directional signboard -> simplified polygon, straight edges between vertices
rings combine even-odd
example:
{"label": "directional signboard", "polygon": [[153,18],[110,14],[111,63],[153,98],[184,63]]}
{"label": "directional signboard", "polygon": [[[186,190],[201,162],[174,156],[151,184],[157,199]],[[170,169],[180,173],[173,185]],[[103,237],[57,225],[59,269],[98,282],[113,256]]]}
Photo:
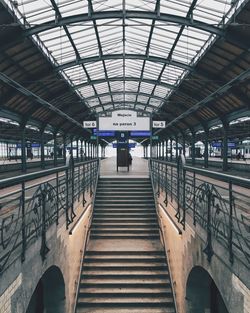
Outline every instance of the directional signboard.
{"label": "directional signboard", "polygon": [[153,121],[153,128],[165,128],[166,126],[166,122],[164,121]]}
{"label": "directional signboard", "polygon": [[97,125],[96,121],[83,121],[83,127],[86,128],[96,128],[97,126]]}
{"label": "directional signboard", "polygon": [[124,131],[132,131],[136,130],[145,131],[149,131],[150,129],[150,121],[149,117],[142,116],[138,116],[136,111],[128,110],[119,110],[112,112],[112,117],[99,117],[99,130],[103,131],[107,130]]}

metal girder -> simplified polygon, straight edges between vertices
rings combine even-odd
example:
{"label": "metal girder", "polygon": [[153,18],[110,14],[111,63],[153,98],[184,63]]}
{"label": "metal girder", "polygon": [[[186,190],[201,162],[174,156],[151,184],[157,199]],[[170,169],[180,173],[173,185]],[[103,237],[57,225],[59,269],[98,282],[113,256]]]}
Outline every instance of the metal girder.
{"label": "metal girder", "polygon": [[[111,77],[110,79],[109,77],[109,82],[122,81],[128,81],[143,82],[155,85],[160,85],[167,88],[172,89],[176,88],[175,87],[175,86],[171,84],[165,83],[164,82],[152,79],[142,79],[138,77]],[[78,89],[91,85],[99,84],[107,82],[107,80],[105,79],[100,79],[96,80],[91,80],[87,82],[79,84],[74,86],[74,89]]]}
{"label": "metal girder", "polygon": [[[126,91],[126,95],[139,95],[152,98],[162,101],[164,101],[164,98],[162,98],[158,96],[145,93],[140,92],[138,93],[134,91]],[[109,96],[114,95],[121,95],[124,93],[121,91],[116,91],[114,92],[110,92],[99,94],[99,97]],[[96,98],[95,94],[94,96],[92,96],[85,98],[85,100],[89,100],[94,99]]]}
{"label": "metal girder", "polygon": [[[93,109],[100,107],[102,107],[108,105],[113,105],[115,106],[117,104],[121,105],[126,104],[124,105],[129,104],[130,104],[134,105],[134,101],[126,101],[120,100],[122,101],[115,101],[112,103],[113,102],[102,103],[104,104],[100,105],[101,104],[94,106],[88,108]],[[151,105],[148,105],[146,106],[154,109],[156,109],[159,107]],[[145,103],[139,102],[137,102],[136,105],[140,105],[145,106]],[[105,112],[108,110],[104,110]],[[137,111],[139,110],[134,109]],[[132,110],[132,107],[131,108]]]}
{"label": "metal girder", "polygon": [[193,67],[181,62],[176,61],[156,56],[152,56],[145,54],[146,55],[134,54],[125,54],[125,56],[122,54],[109,54],[107,55],[96,56],[90,57],[77,59],[58,66],[55,68],[58,70],[63,70],[74,66],[88,63],[92,63],[100,61],[111,60],[119,60],[124,58],[130,60],[141,60],[159,63],[170,65],[181,68],[185,70],[193,71]]}
{"label": "metal girder", "polygon": [[225,36],[225,31],[218,27],[196,20],[189,18],[179,16],[170,14],[161,13],[160,15],[156,12],[152,12],[129,10],[125,11],[122,10],[118,11],[110,11],[94,12],[91,14],[82,14],[59,18],[58,21],[52,20],[39,25],[34,26],[27,29],[24,32],[26,36],[30,36],[57,27],[61,27],[66,25],[85,22],[104,19],[132,19],[155,20],[163,22],[189,26],[211,33],[221,36]]}
{"label": "metal girder", "polygon": [[30,98],[44,107],[49,110],[53,112],[67,120],[81,128],[84,129],[82,125],[74,119],[69,116],[57,108],[55,107],[50,103],[44,100],[43,99],[27,89],[3,73],[0,73],[0,80],[7,84],[13,88],[17,90],[25,96]]}
{"label": "metal girder", "polygon": [[250,77],[250,69],[247,69],[230,81],[202,100],[198,102],[175,119],[166,125],[166,127],[170,127],[171,126],[175,123],[191,114],[195,112],[201,108],[206,106],[207,105],[217,97],[222,95],[224,94],[234,86],[234,85],[242,82]]}

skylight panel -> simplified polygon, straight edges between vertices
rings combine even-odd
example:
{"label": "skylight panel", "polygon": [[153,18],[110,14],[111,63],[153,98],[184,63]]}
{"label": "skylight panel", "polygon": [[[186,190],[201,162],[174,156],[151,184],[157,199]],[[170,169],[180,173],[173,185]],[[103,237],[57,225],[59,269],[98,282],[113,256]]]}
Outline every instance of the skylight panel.
{"label": "skylight panel", "polygon": [[86,87],[79,88],[79,92],[83,95],[84,99],[86,97],[94,96],[95,94],[93,87],[89,85],[90,86],[84,86]]}
{"label": "skylight panel", "polygon": [[154,92],[154,96],[155,94],[156,96],[164,98],[169,90],[168,88],[158,85],[158,87],[157,85]]}
{"label": "skylight panel", "polygon": [[87,102],[90,108],[91,106],[91,108],[94,107],[101,105],[100,104],[99,100],[97,99],[99,98],[95,98],[93,99],[87,100]]}
{"label": "skylight panel", "polygon": [[151,94],[154,87],[154,85],[152,84],[147,83],[143,82],[142,82],[140,86],[140,92],[143,93]]}
{"label": "skylight panel", "polygon": [[105,92],[109,92],[108,84],[106,82],[104,83],[97,84],[95,85],[96,91],[100,94]]}
{"label": "skylight panel", "polygon": [[93,8],[93,10],[98,12],[99,11],[106,11],[117,10],[121,10],[122,8],[122,0],[92,0]]}
{"label": "skylight panel", "polygon": [[158,99],[152,98],[150,99],[148,104],[151,106],[158,107],[161,105],[162,101]]}
{"label": "skylight panel", "polygon": [[137,81],[126,81],[125,84],[125,90],[128,91],[137,92],[139,84],[139,82]]}
{"label": "skylight panel", "polygon": [[148,101],[149,99],[150,98],[139,94],[137,100],[139,102],[144,104],[145,102],[145,105]]}
{"label": "skylight panel", "polygon": [[65,70],[66,75],[70,78],[73,84],[76,85],[87,81],[87,77],[85,73],[81,67],[82,66],[78,66],[80,65],[69,68]]}
{"label": "skylight panel", "polygon": [[181,16],[186,16],[190,6],[191,1],[183,0],[162,0],[160,3],[160,12],[163,13],[176,15]]}
{"label": "skylight panel", "polygon": [[143,78],[146,78],[153,79],[157,80],[159,76],[162,69],[163,65],[159,63],[149,62],[151,61],[146,61],[146,64],[144,69]]}
{"label": "skylight panel", "polygon": [[136,95],[130,94],[125,94],[125,101],[131,102],[131,103],[135,102],[136,98]]}
{"label": "skylight panel", "polygon": [[138,79],[141,75],[142,66],[143,62],[142,60],[132,60],[126,59],[125,62],[125,76],[130,77],[138,77]]}
{"label": "skylight panel", "polygon": [[110,85],[112,92],[119,91],[123,91],[123,82],[119,81],[112,81],[111,80]]}
{"label": "skylight panel", "polygon": [[126,0],[125,5],[126,3],[126,10],[130,10],[147,11],[154,11],[155,7],[155,1],[145,0]]}
{"label": "skylight panel", "polygon": [[88,13],[88,5],[87,1],[81,0],[70,0],[72,1],[62,2],[60,1],[58,4],[59,9],[62,16],[63,17],[71,16],[73,15],[80,14],[84,14]]}

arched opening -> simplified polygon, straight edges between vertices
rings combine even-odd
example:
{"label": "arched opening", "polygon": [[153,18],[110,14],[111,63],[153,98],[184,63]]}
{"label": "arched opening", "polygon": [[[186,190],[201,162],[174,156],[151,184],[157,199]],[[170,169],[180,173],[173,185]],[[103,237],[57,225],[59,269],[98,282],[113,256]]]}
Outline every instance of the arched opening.
{"label": "arched opening", "polygon": [[186,309],[187,313],[229,313],[225,305],[221,295],[215,283],[211,277],[208,272],[201,267],[194,267],[191,271],[188,278],[187,282],[186,291]]}
{"label": "arched opening", "polygon": [[65,313],[65,286],[63,276],[59,268],[54,265],[47,270],[39,281],[32,296],[26,312],[27,313]]}

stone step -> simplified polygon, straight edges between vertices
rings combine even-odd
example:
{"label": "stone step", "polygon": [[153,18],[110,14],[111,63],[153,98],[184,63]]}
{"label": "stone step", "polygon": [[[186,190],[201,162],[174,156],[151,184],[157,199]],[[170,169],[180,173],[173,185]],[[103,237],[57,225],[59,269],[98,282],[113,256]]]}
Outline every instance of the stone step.
{"label": "stone step", "polygon": [[149,271],[150,274],[152,270],[153,271],[167,271],[167,268],[165,264],[161,263],[145,263],[139,264],[137,263],[133,264],[123,263],[118,264],[115,262],[108,264],[93,263],[95,262],[92,263],[84,263],[83,269],[81,270],[86,271],[90,271],[95,270],[93,271],[101,270],[106,271],[110,270],[115,271],[119,271],[119,270],[123,272],[125,271],[133,273],[135,271]]}
{"label": "stone step", "polygon": [[173,305],[173,300],[174,299],[163,296],[158,298],[154,297],[144,297],[140,298],[134,297],[111,297],[97,298],[93,297],[83,298],[79,297],[77,306],[85,306],[83,307],[91,306],[108,307],[110,306],[119,308],[120,304],[121,306],[134,307],[139,307],[137,308],[144,307],[149,305],[151,306],[155,306],[172,307]]}
{"label": "stone step", "polygon": [[111,208],[113,209],[107,208],[95,208],[94,212],[97,213],[125,213],[123,212],[132,213],[156,213],[154,209],[148,208],[145,209],[141,208]]}
{"label": "stone step", "polygon": [[118,282],[108,282],[108,280],[107,279],[105,283],[103,279],[101,282],[94,282],[94,280],[88,280],[88,282],[87,283],[84,279],[83,283],[80,283],[80,288],[85,289],[90,289],[99,290],[100,293],[100,289],[110,290],[114,289],[118,290],[131,289],[136,290],[140,289],[141,290],[143,289],[147,291],[148,289],[152,290],[156,289],[156,290],[168,288],[169,291],[170,287],[170,283],[169,281],[159,282],[155,282],[156,280],[149,282],[140,281],[136,282],[135,281],[130,279],[130,280],[123,282],[124,281]]}
{"label": "stone step", "polygon": [[125,264],[126,263],[130,265],[133,264],[145,264],[152,263],[156,264],[163,263],[165,264],[165,260],[164,256],[160,257],[156,256],[157,257],[151,257],[145,258],[147,257],[136,258],[132,256],[127,257],[125,258],[124,256],[116,257],[104,256],[100,257],[99,255],[98,257],[92,256],[88,256],[88,255],[84,257],[84,263],[86,266],[86,263],[96,264],[100,263],[103,264],[107,263],[109,264],[116,263],[121,263]]}
{"label": "stone step", "polygon": [[137,228],[131,229],[123,229],[119,228],[115,229],[113,228],[109,229],[105,228],[103,229],[93,229],[91,230],[91,234],[103,234],[120,233],[124,234],[137,233],[139,234],[142,233],[146,234],[145,233],[153,234],[151,233],[157,233],[159,232],[158,228],[154,228],[148,229],[150,228],[144,229],[135,229]]}
{"label": "stone step", "polygon": [[156,222],[155,224],[149,223],[134,224],[130,224],[114,223],[115,224],[109,223],[92,223],[92,225],[91,229],[108,228],[118,228],[116,227],[128,229],[132,228],[136,228],[139,229],[151,227],[156,228],[158,228],[158,224]]}
{"label": "stone step", "polygon": [[113,218],[119,217],[123,219],[124,218],[130,217],[133,218],[150,217],[154,217],[156,216],[155,212],[138,212],[140,213],[134,212],[126,212],[126,210],[122,211],[124,212],[100,212],[102,213],[96,212],[95,211],[93,216],[98,218],[99,217],[115,217]]}
{"label": "stone step", "polygon": [[[124,223],[131,224],[135,224],[139,222],[147,223],[148,224],[152,224],[152,225],[157,223],[157,220],[154,218],[140,218],[135,219],[131,218],[132,219],[125,218],[127,219],[122,219],[123,224]],[[121,223],[121,219],[119,218],[111,218],[113,219],[107,218],[100,218],[95,217],[93,221],[94,225],[96,223],[104,223],[108,225],[108,223]]]}
{"label": "stone step", "polygon": [[109,251],[105,250],[103,251],[97,250],[99,251],[93,250],[87,250],[86,253],[87,256],[94,256],[98,255],[98,257],[101,256],[108,256],[125,257],[129,257],[129,258],[133,256],[140,257],[150,257],[161,256],[165,256],[164,252],[163,250],[159,251],[160,250],[149,251],[151,250],[143,251],[145,250],[137,251]]}
{"label": "stone step", "polygon": [[98,296],[102,294],[108,295],[111,294],[131,294],[131,293],[135,295],[136,293],[141,294],[155,294],[159,293],[160,294],[164,294],[168,296],[172,291],[170,287],[165,287],[167,286],[161,287],[150,288],[138,287],[131,286],[121,287],[104,287],[104,292],[100,289],[102,288],[90,287],[80,287],[80,294],[94,294]]}
{"label": "stone step", "polygon": [[156,274],[158,275],[142,275],[138,276],[130,275],[131,276],[125,275],[90,275],[86,276],[88,275],[81,276],[80,285],[83,286],[97,285],[101,288],[103,286],[109,287],[110,286],[118,286],[122,287],[127,286],[148,286],[148,288],[152,288],[149,286],[154,286],[158,285],[165,286],[169,286],[170,284],[169,275],[160,275]]}
{"label": "stone step", "polygon": [[123,307],[119,306],[119,312],[115,306],[115,308],[109,307],[110,308],[105,308],[105,312],[102,307],[91,308],[89,307],[86,308],[82,307],[78,307],[76,313],[176,313],[175,309],[173,308],[159,307],[150,307],[148,304],[146,308],[140,308],[140,311],[138,311],[138,308],[131,308]]}
{"label": "stone step", "polygon": [[159,234],[152,235],[141,233],[143,234],[120,234],[116,233],[118,234],[108,234],[91,234],[90,237],[92,239],[150,239],[154,240],[155,239],[159,239]]}
{"label": "stone step", "polygon": [[116,290],[112,292],[88,292],[84,290],[80,289],[79,297],[84,298],[127,298],[125,297],[133,298],[152,298],[150,297],[156,298],[169,297],[170,294],[165,291],[160,290],[153,292],[146,291],[146,292],[135,290],[133,292],[129,291],[123,291],[125,290],[120,291]]}

